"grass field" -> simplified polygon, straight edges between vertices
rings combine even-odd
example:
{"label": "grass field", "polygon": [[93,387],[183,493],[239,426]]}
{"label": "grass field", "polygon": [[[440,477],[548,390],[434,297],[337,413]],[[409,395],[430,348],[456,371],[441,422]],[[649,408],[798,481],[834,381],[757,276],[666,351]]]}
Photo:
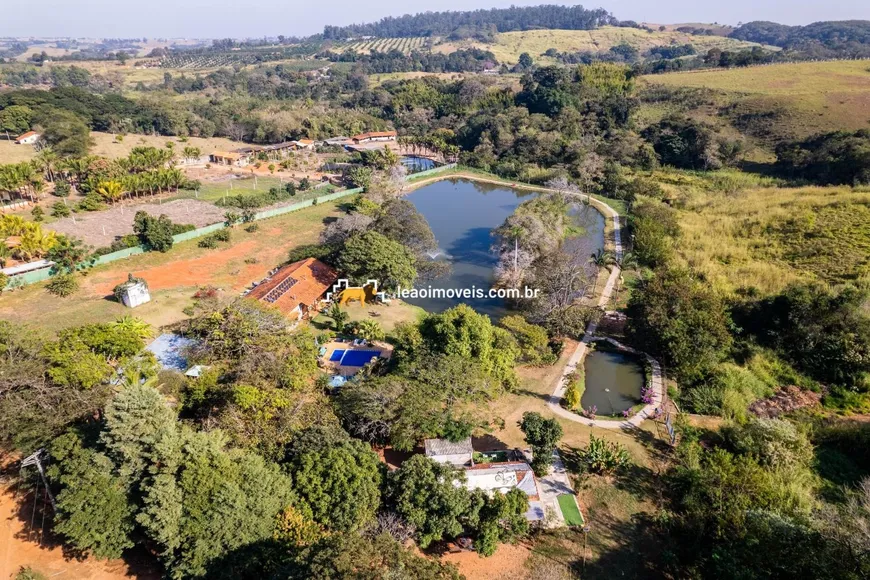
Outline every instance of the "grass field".
{"label": "grass field", "polygon": [[[225,151],[242,147],[242,143],[223,138],[207,138],[189,137],[187,142],[183,142],[178,138],[174,137],[131,134],[124,136],[122,142],[117,142],[111,133],[91,132],[94,144],[90,149],[89,154],[112,158],[127,157],[134,147],[149,146],[164,148],[168,142],[174,142],[177,153],[187,146],[199,148],[204,155],[214,151]],[[5,140],[5,136],[0,142],[0,164],[14,163],[31,159],[35,156],[35,151],[32,146],[18,145]]]}
{"label": "grass field", "polygon": [[718,173],[723,183],[731,174],[737,184],[733,191],[705,187],[704,177],[674,171],[657,173],[656,179],[668,189],[678,190],[684,206],[678,213],[682,235],[676,242],[677,256],[718,290],[729,296],[739,289],[752,289],[764,295],[778,292],[791,282],[810,280],[837,283],[859,280],[870,281],[870,189],[843,187],[802,187],[798,188],[772,187],[761,180],[754,186],[747,183],[753,178],[746,175],[742,183],[735,171]]}
{"label": "grass field", "polygon": [[755,136],[764,139],[798,138],[825,131],[870,128],[870,60],[791,63],[740,68],[643,76],[642,82],[651,85],[712,89],[716,103],[734,125]]}
{"label": "grass field", "polygon": [[718,36],[695,36],[675,31],[649,32],[640,29],[605,26],[594,30],[556,30],[552,29],[509,32],[498,34],[493,44],[472,41],[454,42],[447,42],[436,45],[433,50],[447,54],[458,49],[474,46],[492,52],[500,62],[517,63],[520,53],[527,52],[538,62],[551,64],[554,60],[540,56],[549,49],[554,48],[561,52],[605,52],[615,46],[626,43],[643,52],[657,46],[692,43],[701,54],[712,48],[737,48],[757,45]]}
{"label": "grass field", "polygon": [[[157,327],[184,319],[182,310],[192,304],[192,295],[200,286],[211,285],[221,289],[228,298],[238,294],[251,283],[264,278],[268,271],[286,261],[288,251],[295,246],[316,242],[325,219],[338,215],[336,203],[324,203],[312,208],[259,222],[259,230],[250,234],[239,227],[233,229],[231,241],[215,249],[200,248],[195,240],[178,244],[166,253],[150,252],[89,270],[81,280],[81,289],[70,297],[59,298],[48,293],[42,283],[0,295],[0,318],[20,323],[26,323],[53,331],[72,325],[111,321],[125,314],[134,314]],[[131,311],[110,298],[113,287],[126,278],[128,271],[146,279],[152,292],[152,301]]]}

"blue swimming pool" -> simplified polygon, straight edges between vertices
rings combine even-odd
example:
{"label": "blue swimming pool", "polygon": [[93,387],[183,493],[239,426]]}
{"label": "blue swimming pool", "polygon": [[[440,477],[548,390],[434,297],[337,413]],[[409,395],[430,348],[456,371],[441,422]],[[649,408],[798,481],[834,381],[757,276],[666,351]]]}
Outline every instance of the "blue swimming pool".
{"label": "blue swimming pool", "polygon": [[367,364],[374,357],[380,356],[380,351],[374,350],[352,350],[336,349],[330,356],[330,362],[337,362],[342,366],[350,366],[361,367]]}

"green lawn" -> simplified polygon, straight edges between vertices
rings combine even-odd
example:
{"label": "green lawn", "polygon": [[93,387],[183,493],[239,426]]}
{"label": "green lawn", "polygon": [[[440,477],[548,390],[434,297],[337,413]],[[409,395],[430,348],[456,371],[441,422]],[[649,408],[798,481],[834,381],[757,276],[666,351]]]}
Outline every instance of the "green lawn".
{"label": "green lawn", "polygon": [[573,495],[569,494],[563,494],[558,496],[557,500],[566,522],[570,526],[581,526],[585,524],[585,520],[580,512],[576,501]]}

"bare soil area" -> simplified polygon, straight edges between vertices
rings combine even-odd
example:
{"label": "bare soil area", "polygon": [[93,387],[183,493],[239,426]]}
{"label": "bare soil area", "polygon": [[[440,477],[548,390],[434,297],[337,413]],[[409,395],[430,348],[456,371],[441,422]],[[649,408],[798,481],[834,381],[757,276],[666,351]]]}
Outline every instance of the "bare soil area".
{"label": "bare soil area", "polygon": [[81,213],[72,217],[60,219],[45,227],[60,233],[79,238],[86,244],[96,248],[108,246],[119,237],[133,233],[133,222],[136,211],[144,211],[155,216],[166,214],[174,223],[189,224],[201,227],[223,221],[225,210],[209,203],[196,200],[184,199],[163,203],[151,203],[128,205],[120,205],[105,211]]}

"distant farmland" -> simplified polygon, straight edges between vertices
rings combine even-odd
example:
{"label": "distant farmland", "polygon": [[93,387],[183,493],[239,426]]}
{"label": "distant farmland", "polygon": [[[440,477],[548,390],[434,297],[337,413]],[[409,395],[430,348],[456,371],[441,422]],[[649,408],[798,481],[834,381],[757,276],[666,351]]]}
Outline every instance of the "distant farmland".
{"label": "distant farmland", "polygon": [[373,50],[381,52],[388,52],[392,50],[397,50],[406,54],[410,54],[413,50],[424,50],[430,38],[426,37],[412,37],[408,38],[378,38],[366,39],[349,42],[341,43],[333,45],[332,50],[339,52],[343,52],[348,50],[357,52],[363,54],[367,54]]}

